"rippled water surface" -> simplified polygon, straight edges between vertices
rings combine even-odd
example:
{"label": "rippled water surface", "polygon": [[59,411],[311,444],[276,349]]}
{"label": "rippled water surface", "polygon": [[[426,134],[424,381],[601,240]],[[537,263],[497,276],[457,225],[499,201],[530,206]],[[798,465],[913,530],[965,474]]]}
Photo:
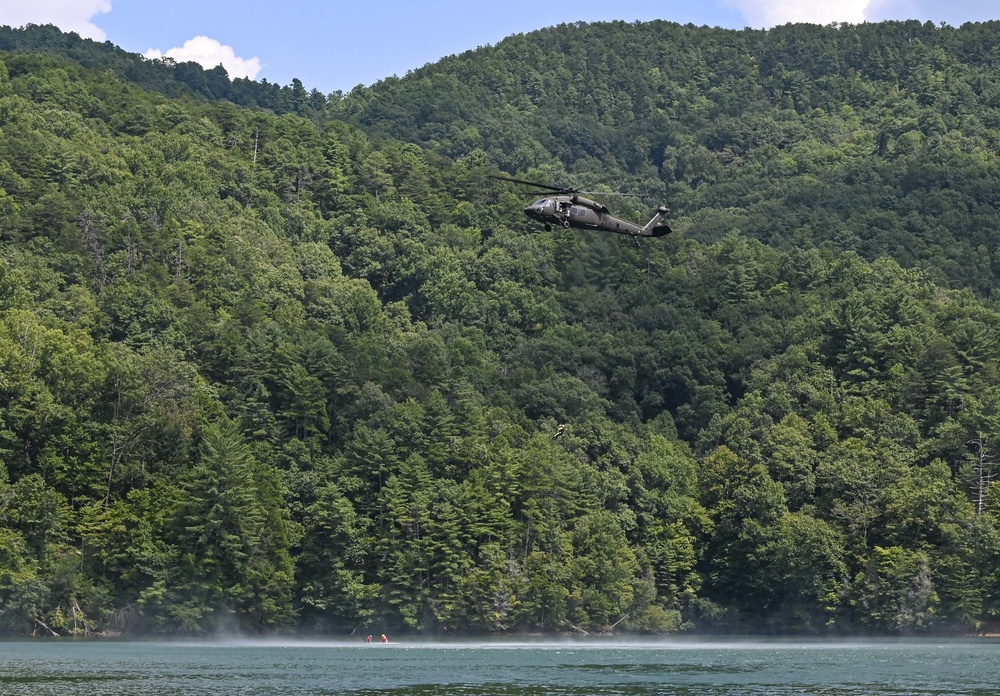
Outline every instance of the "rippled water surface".
{"label": "rippled water surface", "polygon": [[963,641],[834,643],[775,641],[712,642],[691,640],[664,642],[403,643],[386,645],[357,643],[224,641],[197,643],[141,642],[0,642],[0,695],[9,695],[133,694],[145,696],[184,694],[326,694],[442,696],[448,694],[517,696],[551,694],[570,696],[638,696],[672,694],[699,696],[820,694],[829,695],[1000,695],[1000,642],[989,640]]}

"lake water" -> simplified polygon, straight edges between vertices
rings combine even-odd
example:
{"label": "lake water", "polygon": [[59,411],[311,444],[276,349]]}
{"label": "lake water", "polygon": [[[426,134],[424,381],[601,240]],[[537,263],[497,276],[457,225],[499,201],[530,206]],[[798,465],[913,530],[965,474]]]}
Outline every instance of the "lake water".
{"label": "lake water", "polygon": [[821,694],[825,696],[1000,694],[1000,642],[985,639],[972,641],[882,642],[833,643],[778,641],[711,642],[706,640],[574,642],[401,643],[388,645],[334,642],[281,642],[225,641],[196,643],[64,641],[0,642],[0,692],[3,696],[138,695],[318,694],[459,696],[638,696],[674,694],[688,696]]}

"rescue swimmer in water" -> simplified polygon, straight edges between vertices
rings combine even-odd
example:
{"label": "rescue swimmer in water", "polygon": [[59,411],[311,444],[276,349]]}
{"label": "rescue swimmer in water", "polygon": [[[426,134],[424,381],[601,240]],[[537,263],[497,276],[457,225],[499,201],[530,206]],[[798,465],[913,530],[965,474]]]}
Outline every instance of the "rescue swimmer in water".
{"label": "rescue swimmer in water", "polygon": [[[542,190],[533,193],[544,196],[523,209],[528,217],[542,222],[546,231],[550,231],[554,225],[570,228],[604,231],[636,237],[660,237],[673,232],[664,219],[669,211],[666,205],[661,205],[652,219],[646,225],[641,226],[613,215],[604,204],[582,196],[583,192],[576,189],[551,186],[507,177],[492,177],[496,179],[531,186]],[[633,194],[602,193],[601,195],[635,195]]]}

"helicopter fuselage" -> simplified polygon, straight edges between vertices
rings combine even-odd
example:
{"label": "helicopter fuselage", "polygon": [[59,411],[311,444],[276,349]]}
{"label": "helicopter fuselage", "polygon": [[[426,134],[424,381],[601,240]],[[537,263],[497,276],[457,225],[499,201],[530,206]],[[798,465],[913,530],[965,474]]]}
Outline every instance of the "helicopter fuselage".
{"label": "helicopter fuselage", "polygon": [[604,231],[633,236],[659,237],[671,232],[670,227],[662,220],[668,210],[662,205],[652,220],[646,226],[640,226],[611,214],[603,204],[574,194],[575,195],[555,195],[537,200],[530,205],[524,208],[524,213],[529,217],[543,223],[548,230],[554,225],[570,228]]}

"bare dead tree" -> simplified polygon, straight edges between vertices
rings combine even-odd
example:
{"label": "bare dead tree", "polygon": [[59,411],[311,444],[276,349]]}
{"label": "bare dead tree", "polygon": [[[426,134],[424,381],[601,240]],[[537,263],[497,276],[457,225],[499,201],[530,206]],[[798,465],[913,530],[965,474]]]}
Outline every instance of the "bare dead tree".
{"label": "bare dead tree", "polygon": [[87,209],[80,214],[77,219],[77,224],[81,231],[86,245],[94,261],[96,277],[103,287],[110,281],[106,271],[107,253],[103,227],[97,215],[93,210]]}
{"label": "bare dead tree", "polygon": [[992,457],[990,451],[990,443],[988,437],[980,434],[977,438],[971,440],[967,443],[975,447],[973,463],[973,481],[972,485],[976,498],[976,510],[977,516],[983,514],[985,503],[985,494],[992,481],[996,478],[996,474],[992,471]]}

